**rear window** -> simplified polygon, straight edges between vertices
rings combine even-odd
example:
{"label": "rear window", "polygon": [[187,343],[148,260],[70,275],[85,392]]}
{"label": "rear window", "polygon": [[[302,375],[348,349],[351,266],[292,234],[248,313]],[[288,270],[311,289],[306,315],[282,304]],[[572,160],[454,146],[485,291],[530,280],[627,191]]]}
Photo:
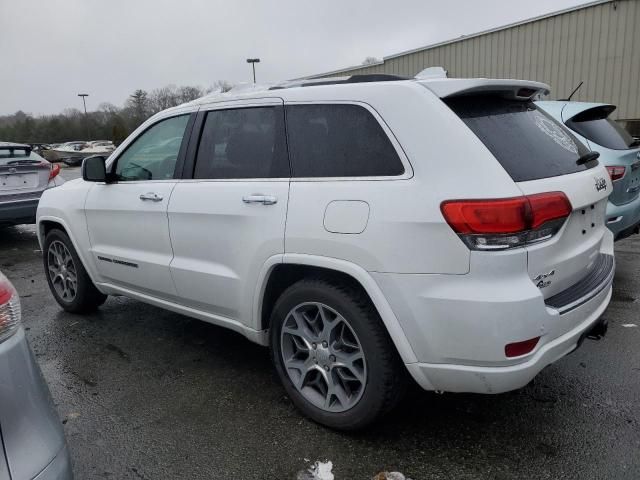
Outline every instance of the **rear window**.
{"label": "rear window", "polygon": [[7,148],[0,148],[0,165],[6,165],[18,163],[22,161],[38,162],[42,162],[44,159],[40,156],[32,151],[28,154],[26,150],[17,148],[15,149],[11,149]]}
{"label": "rear window", "polygon": [[297,177],[351,177],[396,176],[404,173],[404,167],[395,149],[381,126],[368,110],[361,106],[348,104],[319,104],[315,105],[291,105],[286,107],[287,130],[292,168],[292,176]]}
{"label": "rear window", "polygon": [[514,181],[528,181],[574,173],[592,167],[594,163],[578,165],[577,160],[590,151],[565,128],[540,109],[532,102],[506,99],[489,95],[470,95],[444,99],[445,103],[454,111],[487,147]]}
{"label": "rear window", "polygon": [[573,117],[565,123],[567,126],[589,140],[597,144],[610,149],[621,150],[629,149],[640,146],[640,142],[634,139],[624,128],[614,121],[608,118],[609,114],[616,109],[612,106],[600,106],[600,107],[589,109]]}

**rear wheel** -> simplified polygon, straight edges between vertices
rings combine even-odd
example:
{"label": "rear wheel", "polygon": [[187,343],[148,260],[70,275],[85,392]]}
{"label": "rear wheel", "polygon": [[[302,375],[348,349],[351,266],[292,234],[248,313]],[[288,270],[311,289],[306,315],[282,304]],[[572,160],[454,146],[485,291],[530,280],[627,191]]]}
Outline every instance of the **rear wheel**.
{"label": "rear wheel", "polygon": [[107,296],[99,292],[91,280],[82,264],[72,243],[66,233],[56,228],[46,234],[44,245],[43,258],[45,271],[49,287],[55,299],[64,310],[75,313],[80,313],[94,310],[105,302]]}
{"label": "rear wheel", "polygon": [[271,319],[271,346],[272,358],[279,376],[293,402],[305,415],[322,424],[336,429],[353,430],[366,426],[395,405],[404,392],[406,374],[398,355],[375,309],[365,295],[357,289],[333,284],[324,279],[303,279],[287,289],[276,303]]}

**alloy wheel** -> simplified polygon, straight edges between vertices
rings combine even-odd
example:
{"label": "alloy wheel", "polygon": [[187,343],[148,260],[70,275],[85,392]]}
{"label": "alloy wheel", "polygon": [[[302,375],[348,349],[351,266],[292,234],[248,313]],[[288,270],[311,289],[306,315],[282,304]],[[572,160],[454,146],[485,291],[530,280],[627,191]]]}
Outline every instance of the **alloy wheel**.
{"label": "alloy wheel", "polygon": [[366,385],[367,375],[365,356],[359,340],[349,322],[339,313],[325,304],[314,302],[300,304],[293,308],[286,317],[281,332],[281,353],[284,367],[290,380],[303,397],[315,406],[323,410],[336,413],[345,411],[355,406],[362,396]]}
{"label": "alloy wheel", "polygon": [[49,246],[47,253],[47,265],[49,277],[52,285],[59,298],[66,302],[71,302],[75,299],[77,292],[77,271],[71,254],[65,244],[58,240],[54,240]]}

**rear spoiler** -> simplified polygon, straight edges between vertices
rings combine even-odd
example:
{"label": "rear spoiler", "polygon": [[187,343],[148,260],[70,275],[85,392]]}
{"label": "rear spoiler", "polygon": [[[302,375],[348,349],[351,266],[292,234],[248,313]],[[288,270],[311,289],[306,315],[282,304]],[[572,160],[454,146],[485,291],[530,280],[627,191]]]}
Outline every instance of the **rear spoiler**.
{"label": "rear spoiler", "polygon": [[444,98],[467,95],[482,94],[496,94],[505,98],[521,100],[528,100],[539,94],[544,95],[549,94],[551,88],[546,84],[532,81],[504,79],[482,79],[432,79],[419,82],[439,97]]}
{"label": "rear spoiler", "polygon": [[579,122],[586,121],[599,120],[606,119],[612,112],[616,110],[616,106],[608,104],[603,104],[594,106],[580,112],[565,120],[566,122],[570,121]]}
{"label": "rear spoiler", "polygon": [[13,156],[14,151],[18,150],[19,151],[24,151],[26,156],[30,155],[32,148],[31,146],[27,145],[12,144],[6,145],[0,144],[0,151],[9,151],[11,156],[12,154]]}

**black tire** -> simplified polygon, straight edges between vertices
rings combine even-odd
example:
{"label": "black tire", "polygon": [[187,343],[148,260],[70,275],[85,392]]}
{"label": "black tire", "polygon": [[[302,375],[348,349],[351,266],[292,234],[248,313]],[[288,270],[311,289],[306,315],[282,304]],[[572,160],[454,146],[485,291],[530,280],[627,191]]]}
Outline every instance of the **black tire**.
{"label": "black tire", "polygon": [[[358,288],[340,284],[321,278],[307,278],[299,281],[284,291],[275,304],[270,321],[270,337],[271,357],[278,375],[288,395],[297,407],[304,415],[321,424],[334,429],[348,431],[362,429],[392,409],[403,398],[407,385],[407,372],[375,308],[367,296]],[[367,373],[366,381],[362,395],[355,405],[343,412],[331,412],[316,406],[306,399],[293,383],[286,371],[282,354],[281,335],[282,329],[287,316],[295,307],[307,302],[317,302],[323,304],[340,313],[347,321],[360,342],[365,358]]]}
{"label": "black tire", "polygon": [[[57,229],[52,229],[47,234],[45,238],[43,252],[43,261],[46,278],[51,292],[58,304],[65,310],[72,313],[83,313],[90,312],[95,310],[106,301],[107,296],[98,291],[86,271],[73,245],[68,236],[64,231]],[[61,242],[66,247],[72,258],[77,277],[77,289],[73,298],[69,300],[62,298],[54,286],[49,271],[49,249],[51,244],[56,241]]]}

